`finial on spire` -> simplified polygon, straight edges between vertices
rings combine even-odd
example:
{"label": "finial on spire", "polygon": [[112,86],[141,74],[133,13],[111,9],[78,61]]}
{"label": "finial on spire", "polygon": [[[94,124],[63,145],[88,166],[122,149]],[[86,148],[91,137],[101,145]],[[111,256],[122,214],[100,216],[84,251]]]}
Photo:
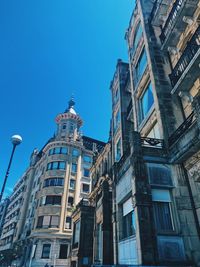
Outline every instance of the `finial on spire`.
{"label": "finial on spire", "polygon": [[65,113],[68,113],[69,112],[73,114],[77,114],[76,113],[74,109],[74,107],[75,103],[73,94],[72,93],[71,98],[68,103],[68,107],[65,111]]}
{"label": "finial on spire", "polygon": [[70,101],[68,102],[69,106],[68,109],[73,108],[75,104],[74,97],[74,96],[72,93]]}

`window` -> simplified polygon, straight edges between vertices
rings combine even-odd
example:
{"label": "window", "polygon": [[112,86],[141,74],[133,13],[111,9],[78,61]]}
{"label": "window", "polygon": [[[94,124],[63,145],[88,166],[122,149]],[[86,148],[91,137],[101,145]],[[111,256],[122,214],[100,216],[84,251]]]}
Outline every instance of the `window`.
{"label": "window", "polygon": [[137,26],[136,32],[133,40],[132,50],[131,53],[134,54],[136,50],[140,40],[142,36],[142,29],[141,24],[140,22]]}
{"label": "window", "polygon": [[160,135],[159,127],[157,121],[156,124],[154,124],[153,128],[151,130],[148,134],[147,137],[151,138],[155,138],[160,139],[161,138]]}
{"label": "window", "polygon": [[79,155],[79,150],[78,149],[74,149],[72,150],[72,154],[74,157],[78,157]]}
{"label": "window", "polygon": [[77,172],[77,164],[76,163],[72,163],[72,172],[75,173]]}
{"label": "window", "polygon": [[47,229],[48,228],[57,228],[59,225],[59,216],[55,216],[53,215],[51,216],[40,216],[38,217],[37,228],[43,228]]}
{"label": "window", "polygon": [[126,202],[123,203],[122,208],[123,213],[122,222],[122,234],[121,238],[123,239],[131,236],[135,234],[135,213],[133,209],[132,200],[130,197]]}
{"label": "window", "polygon": [[89,169],[84,168],[83,171],[83,176],[85,177],[89,177],[90,176],[90,172]]}
{"label": "window", "polygon": [[82,187],[82,192],[85,193],[89,193],[90,189],[90,185],[88,184],[84,184],[83,182]]}
{"label": "window", "polygon": [[47,164],[47,170],[51,170],[60,169],[65,170],[66,166],[66,162],[64,161],[60,161],[56,162],[51,162]]}
{"label": "window", "polygon": [[152,90],[152,87],[151,82],[147,87],[145,91],[140,100],[141,112],[141,119],[143,120],[147,115],[149,111],[153,105],[154,101]]}
{"label": "window", "polygon": [[97,224],[96,235],[96,247],[95,256],[95,260],[100,261],[102,260],[102,226],[101,224]]}
{"label": "window", "polygon": [[68,204],[69,206],[73,206],[74,198],[72,197],[68,197]]}
{"label": "window", "polygon": [[66,125],[65,123],[62,127],[62,129],[66,129]]}
{"label": "window", "polygon": [[56,186],[63,186],[64,184],[64,179],[62,178],[48,178],[50,179],[45,179],[44,182],[43,187]]}
{"label": "window", "polygon": [[71,229],[72,220],[71,217],[66,217],[66,221],[65,228],[67,229]]}
{"label": "window", "polygon": [[83,161],[89,163],[93,162],[92,161],[92,160],[91,156],[85,155],[83,157]]}
{"label": "window", "polygon": [[148,176],[150,184],[159,186],[169,186],[169,187],[173,186],[171,174],[171,170],[169,165],[163,164],[147,163],[147,166]]}
{"label": "window", "polygon": [[80,231],[80,221],[78,221],[78,222],[74,224],[74,228],[73,243],[74,245],[78,245],[79,241]]}
{"label": "window", "polygon": [[135,86],[137,85],[141,78],[147,66],[147,58],[145,49],[143,49],[142,53],[139,59],[135,69],[135,81],[134,79]]}
{"label": "window", "polygon": [[115,92],[112,94],[114,94],[113,97],[113,101],[114,105],[116,105],[119,99],[119,88],[117,88]]}
{"label": "window", "polygon": [[68,245],[66,244],[60,244],[60,245],[59,259],[67,259],[68,253]]}
{"label": "window", "polygon": [[55,147],[49,150],[49,155],[58,154],[67,154],[67,147]]}
{"label": "window", "polygon": [[169,190],[153,189],[152,190],[152,194],[153,206],[154,216],[155,226],[157,231],[173,231],[173,225],[171,211],[171,199]]}
{"label": "window", "polygon": [[38,217],[37,228],[42,228],[43,220],[43,216],[40,216]]}
{"label": "window", "polygon": [[75,190],[75,186],[76,182],[74,179],[70,179],[70,189]]}
{"label": "window", "polygon": [[115,160],[118,161],[120,160],[121,156],[121,139],[119,139],[115,147]]}
{"label": "window", "polygon": [[40,257],[46,259],[50,257],[50,254],[51,244],[43,244],[42,255],[42,257]]}
{"label": "window", "polygon": [[51,196],[46,196],[45,206],[46,205],[61,205],[61,196],[57,196],[49,195]]}
{"label": "window", "polygon": [[116,131],[120,123],[121,118],[120,114],[120,110],[118,110],[114,118],[114,133]]}

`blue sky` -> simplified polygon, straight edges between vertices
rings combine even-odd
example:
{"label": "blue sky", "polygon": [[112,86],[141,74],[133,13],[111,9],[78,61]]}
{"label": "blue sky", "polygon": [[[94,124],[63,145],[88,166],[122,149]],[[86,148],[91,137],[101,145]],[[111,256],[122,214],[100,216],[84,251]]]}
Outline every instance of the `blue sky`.
{"label": "blue sky", "polygon": [[10,142],[10,137],[17,133],[23,136],[23,143],[17,148],[7,185],[6,193],[8,194],[17,180],[23,173],[28,166],[30,154],[35,147],[41,148],[44,144],[53,134],[56,128],[54,120],[56,115],[64,110],[72,93],[74,94],[76,103],[76,110],[84,120],[83,134],[105,141],[108,139],[109,125],[111,110],[111,102],[109,86],[113,76],[118,57],[127,61],[127,49],[124,37],[134,5],[134,0],[36,0],[32,1],[20,0],[0,0],[0,88],[1,92],[0,105],[1,123],[0,154],[0,180],[2,185],[12,146]]}

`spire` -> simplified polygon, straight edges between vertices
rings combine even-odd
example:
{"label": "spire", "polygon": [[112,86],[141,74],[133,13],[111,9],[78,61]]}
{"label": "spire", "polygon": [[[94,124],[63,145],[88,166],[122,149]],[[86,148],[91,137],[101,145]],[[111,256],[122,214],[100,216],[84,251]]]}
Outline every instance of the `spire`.
{"label": "spire", "polygon": [[77,114],[76,113],[74,109],[74,107],[75,103],[74,98],[72,94],[71,98],[68,103],[68,107],[65,111],[65,113],[69,112],[73,114]]}

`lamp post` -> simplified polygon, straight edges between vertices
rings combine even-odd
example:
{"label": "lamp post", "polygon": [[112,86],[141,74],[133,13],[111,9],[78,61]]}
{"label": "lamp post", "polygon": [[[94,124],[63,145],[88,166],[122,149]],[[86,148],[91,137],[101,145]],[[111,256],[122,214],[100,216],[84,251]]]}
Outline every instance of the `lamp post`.
{"label": "lamp post", "polygon": [[14,153],[17,145],[19,145],[22,141],[22,137],[18,135],[14,135],[11,137],[11,141],[13,145],[12,151],[9,162],[8,166],[4,180],[4,181],[1,192],[0,197],[0,202],[1,202],[3,195],[5,187],[9,173],[9,172],[11,165]]}

